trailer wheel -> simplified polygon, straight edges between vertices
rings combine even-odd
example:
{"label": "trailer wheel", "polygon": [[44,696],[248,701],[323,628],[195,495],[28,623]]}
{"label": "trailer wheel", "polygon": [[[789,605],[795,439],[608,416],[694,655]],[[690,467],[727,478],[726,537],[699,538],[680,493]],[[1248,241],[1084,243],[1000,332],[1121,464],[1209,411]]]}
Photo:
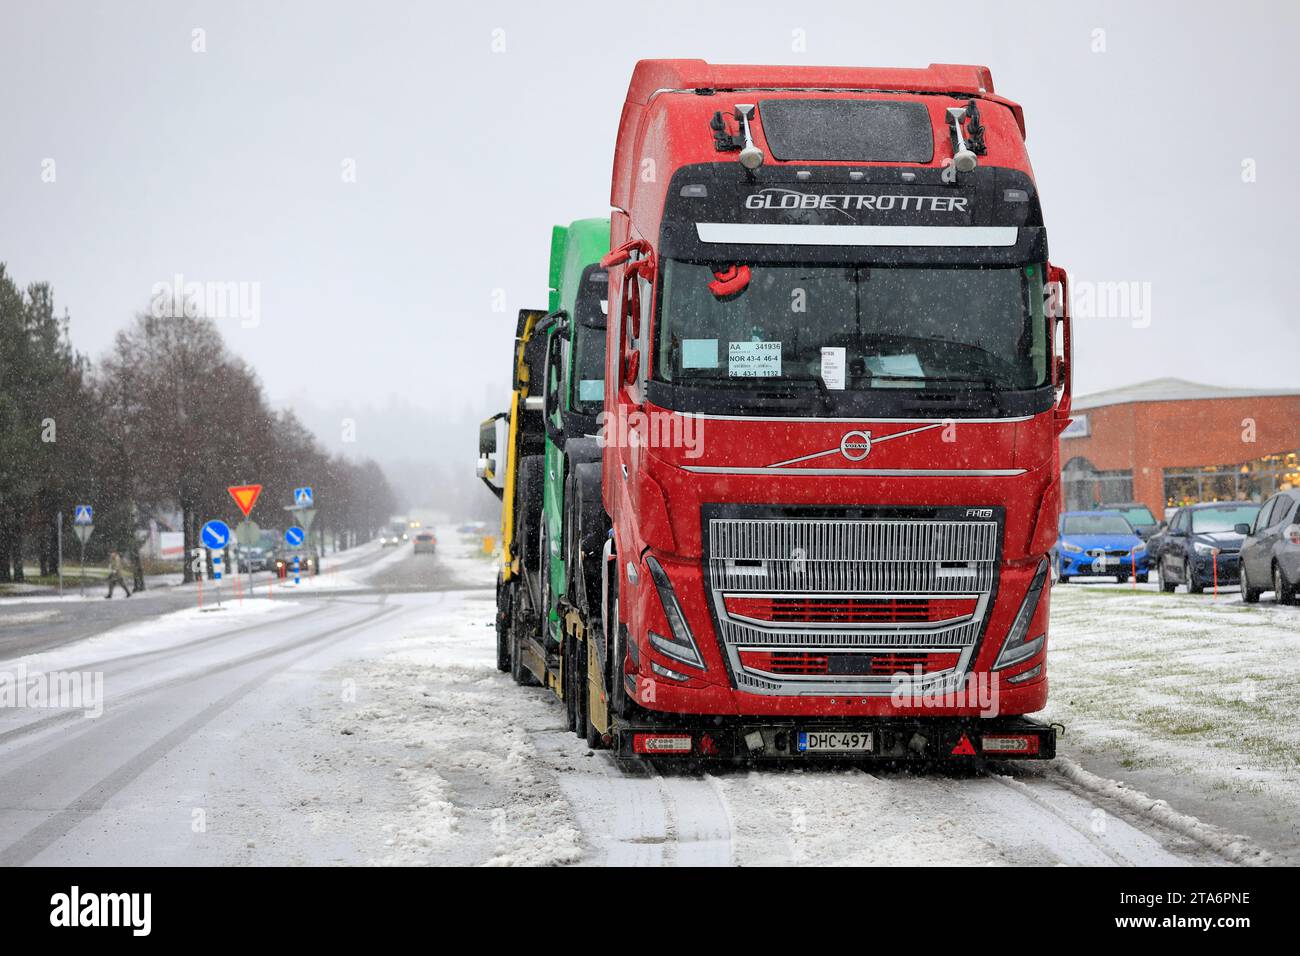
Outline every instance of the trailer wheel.
{"label": "trailer wheel", "polygon": [[620,599],[622,572],[616,565],[615,583],[613,588],[610,624],[612,639],[609,657],[609,672],[608,695],[610,712],[617,716],[626,718],[629,714],[629,702],[624,671],[624,662],[626,658],[625,631],[620,621]]}
{"label": "trailer wheel", "polygon": [[539,638],[549,657],[553,646],[553,640],[551,616],[554,599],[552,588],[548,522],[544,513],[541,518],[538,540],[539,557],[537,578],[540,591],[539,597],[540,621]]}
{"label": "trailer wheel", "polygon": [[577,689],[575,678],[576,662],[575,638],[564,633],[561,644],[562,650],[563,691],[566,722],[566,730],[575,731],[581,726],[578,722]]}
{"label": "trailer wheel", "polygon": [[510,668],[510,586],[505,584],[498,577],[497,588],[496,636],[496,665],[499,672],[508,672]]}
{"label": "trailer wheel", "polygon": [[511,677],[518,686],[537,686],[538,682],[529,670],[524,666],[520,633],[523,629],[522,625],[526,622],[527,616],[522,606],[524,588],[517,585],[513,589],[514,598],[511,618],[510,663]]}
{"label": "trailer wheel", "polygon": [[595,690],[591,685],[588,675],[593,663],[590,655],[596,654],[596,648],[591,641],[584,642],[587,653],[587,667],[583,673],[583,685],[584,689],[583,698],[583,725],[587,746],[593,750],[605,749],[603,737],[592,722],[590,696]]}

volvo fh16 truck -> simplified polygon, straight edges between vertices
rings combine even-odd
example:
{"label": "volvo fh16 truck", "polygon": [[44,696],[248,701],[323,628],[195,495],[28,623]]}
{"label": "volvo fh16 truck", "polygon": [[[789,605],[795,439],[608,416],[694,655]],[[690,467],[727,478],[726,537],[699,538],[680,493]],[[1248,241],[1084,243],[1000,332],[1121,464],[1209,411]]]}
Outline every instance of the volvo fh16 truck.
{"label": "volvo fh16 truck", "polygon": [[600,491],[606,530],[583,529],[579,551],[598,568],[599,592],[578,609],[589,640],[587,718],[595,724],[591,737],[629,755],[803,759],[820,754],[865,758],[1047,758],[1054,754],[1054,729],[1030,718],[1048,699],[1048,558],[1060,505],[1058,433],[1070,422],[1070,342],[1065,273],[1052,264],[1020,106],[998,95],[986,67],[954,65],[909,69],[719,66],[696,60],[650,60],[636,64],[624,105],[613,160],[609,298]]}

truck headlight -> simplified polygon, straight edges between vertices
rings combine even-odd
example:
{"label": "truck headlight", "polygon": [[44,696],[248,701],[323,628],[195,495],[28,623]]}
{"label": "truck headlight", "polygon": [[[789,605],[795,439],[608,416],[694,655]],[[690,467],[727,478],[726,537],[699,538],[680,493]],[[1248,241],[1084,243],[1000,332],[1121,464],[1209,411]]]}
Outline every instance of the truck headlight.
{"label": "truck headlight", "polygon": [[703,670],[705,666],[666,573],[658,561],[652,556],[646,556],[645,562],[658,593],[671,634],[662,635],[650,630],[647,636],[651,644],[662,653],[678,661]]}
{"label": "truck headlight", "polygon": [[999,670],[1030,659],[1040,651],[1045,642],[1045,634],[1039,635],[1031,640],[1027,637],[1048,573],[1048,563],[1044,558],[1040,563],[1025,597],[993,666],[993,670]]}

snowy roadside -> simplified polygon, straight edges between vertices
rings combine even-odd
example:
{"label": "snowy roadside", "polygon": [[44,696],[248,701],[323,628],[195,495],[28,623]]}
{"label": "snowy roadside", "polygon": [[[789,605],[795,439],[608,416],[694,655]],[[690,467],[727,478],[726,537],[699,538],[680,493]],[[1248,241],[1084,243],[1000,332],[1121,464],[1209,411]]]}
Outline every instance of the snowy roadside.
{"label": "snowy roadside", "polygon": [[[455,584],[474,590],[393,596],[404,610],[363,653],[331,669],[320,682],[311,731],[341,744],[304,755],[306,773],[342,781],[384,778],[383,790],[397,797],[366,825],[376,827],[376,839],[364,862],[380,865],[550,865],[574,863],[583,857],[583,838],[559,784],[560,768],[537,751],[532,734],[539,728],[552,729],[563,718],[549,695],[539,689],[521,690],[495,668],[494,599],[495,564],[478,554],[479,538],[439,527],[437,560]],[[353,830],[352,813],[323,807],[316,810],[314,828],[320,833]],[[575,757],[586,753],[585,745],[572,736],[567,747]],[[396,556],[366,567],[366,579]]]}
{"label": "snowy roadside", "polygon": [[1300,678],[1300,609],[1271,605],[1244,606],[1234,590],[1220,596],[1173,594],[1096,585],[1053,588],[1050,661],[1051,693],[1044,717],[1067,725],[1059,746],[1092,771],[1133,784],[1209,822],[1247,834],[1267,848],[1295,861],[1300,838],[1300,707],[1294,689]]}
{"label": "snowy roadside", "polygon": [[[323,683],[355,689],[355,702],[342,702],[322,696],[320,703],[327,708],[327,732],[347,742],[324,757],[326,771],[341,778],[362,779],[379,771],[406,799],[382,824],[383,844],[367,861],[383,865],[550,865],[577,862],[583,855],[581,834],[560,787],[557,770],[537,754],[530,732],[560,722],[559,711],[541,690],[520,690],[495,669],[493,633],[494,599],[490,594],[451,592],[445,595],[450,604],[416,622],[403,624],[396,638],[372,649],[374,657],[336,667]],[[571,738],[574,754],[586,748]]]}
{"label": "snowy roadside", "polygon": [[495,587],[498,566],[494,556],[483,553],[481,547],[481,536],[474,534],[462,534],[451,526],[437,528],[439,547],[438,558],[456,583],[465,588],[482,587]]}

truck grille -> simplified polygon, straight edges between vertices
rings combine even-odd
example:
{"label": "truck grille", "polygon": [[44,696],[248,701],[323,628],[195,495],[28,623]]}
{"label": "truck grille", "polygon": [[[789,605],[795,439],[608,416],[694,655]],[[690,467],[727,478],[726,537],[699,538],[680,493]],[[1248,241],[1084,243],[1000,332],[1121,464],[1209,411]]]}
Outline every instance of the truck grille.
{"label": "truck grille", "polygon": [[997,576],[1000,527],[996,520],[769,518],[726,518],[708,518],[707,580],[721,639],[738,688],[765,694],[888,694],[899,670],[947,681],[963,675],[982,631]]}

